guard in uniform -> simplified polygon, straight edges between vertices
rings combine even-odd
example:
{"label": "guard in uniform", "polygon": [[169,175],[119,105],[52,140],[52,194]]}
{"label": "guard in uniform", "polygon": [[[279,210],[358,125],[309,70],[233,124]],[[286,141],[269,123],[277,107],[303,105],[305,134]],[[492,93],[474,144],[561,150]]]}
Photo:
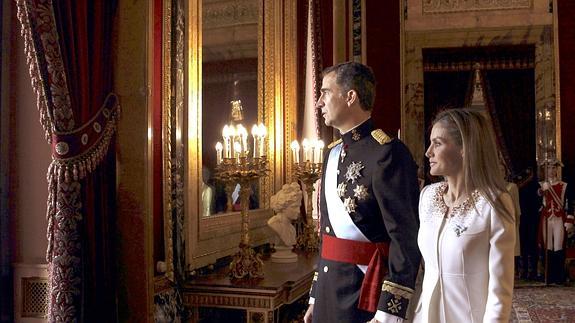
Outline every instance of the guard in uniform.
{"label": "guard in uniform", "polygon": [[565,240],[565,230],[569,231],[573,230],[573,224],[574,220],[573,211],[570,207],[567,190],[567,183],[558,179],[557,174],[557,168],[564,166],[558,159],[552,159],[544,162],[547,178],[545,182],[540,182],[540,188],[538,192],[542,197],[542,205],[540,209],[540,214],[539,235],[541,247],[545,247],[548,259],[547,264],[548,266],[547,271],[548,275],[547,282],[561,284],[565,283],[565,272],[564,274],[565,258],[564,248]]}
{"label": "guard in uniform", "polygon": [[[310,293],[311,322],[367,322],[373,320],[379,322],[401,322],[406,318],[407,310],[413,291],[421,257],[417,246],[418,218],[417,211],[419,195],[417,176],[417,166],[407,148],[401,141],[391,138],[380,129],[374,129],[369,113],[368,118],[358,125],[342,134],[342,138],[329,145],[324,159],[320,205],[320,216],[321,254]],[[340,85],[330,83],[338,73],[338,65],[324,72],[323,93],[318,102],[327,124],[333,121],[333,127],[344,124],[347,110],[338,111],[336,98],[330,100],[329,95],[336,95]],[[354,98],[355,93],[344,99],[350,107],[357,103]],[[343,63],[359,65],[360,69],[370,69],[358,63]],[[336,112],[345,114],[337,117]],[[306,313],[306,323],[310,319]]]}

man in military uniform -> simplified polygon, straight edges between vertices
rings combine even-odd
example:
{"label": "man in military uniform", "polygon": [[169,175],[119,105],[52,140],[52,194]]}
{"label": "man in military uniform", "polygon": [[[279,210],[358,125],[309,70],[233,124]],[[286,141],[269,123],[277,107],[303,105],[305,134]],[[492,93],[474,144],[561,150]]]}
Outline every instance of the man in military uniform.
{"label": "man in military uniform", "polygon": [[565,275],[564,271],[565,263],[565,254],[564,250],[565,236],[565,229],[570,233],[573,229],[573,224],[574,220],[573,211],[569,202],[570,194],[568,194],[567,183],[558,179],[558,167],[563,167],[563,163],[555,158],[544,161],[546,181],[540,182],[540,187],[538,194],[542,196],[542,205],[540,209],[540,214],[539,235],[541,247],[546,249],[546,256],[549,257],[547,263],[547,283],[565,284]]}
{"label": "man in military uniform", "polygon": [[321,255],[310,293],[310,305],[304,318],[304,322],[401,322],[405,319],[421,258],[417,245],[418,219],[417,212],[419,193],[417,178],[417,166],[405,145],[397,139],[392,139],[379,129],[374,129],[370,118],[375,96],[375,78],[370,68],[362,64],[350,62],[330,67],[324,71],[321,94],[316,104],[325,120],[325,124],[339,130],[342,138],[330,145],[324,162],[320,206]]}

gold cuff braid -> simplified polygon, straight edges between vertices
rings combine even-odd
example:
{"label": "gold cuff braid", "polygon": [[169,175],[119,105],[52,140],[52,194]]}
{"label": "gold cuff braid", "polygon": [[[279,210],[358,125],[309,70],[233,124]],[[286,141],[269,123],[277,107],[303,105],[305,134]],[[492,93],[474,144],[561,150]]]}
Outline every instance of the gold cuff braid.
{"label": "gold cuff braid", "polygon": [[412,297],[414,290],[410,288],[401,285],[388,281],[384,281],[382,288],[382,291],[385,291],[393,295],[397,298],[401,297],[409,300]]}

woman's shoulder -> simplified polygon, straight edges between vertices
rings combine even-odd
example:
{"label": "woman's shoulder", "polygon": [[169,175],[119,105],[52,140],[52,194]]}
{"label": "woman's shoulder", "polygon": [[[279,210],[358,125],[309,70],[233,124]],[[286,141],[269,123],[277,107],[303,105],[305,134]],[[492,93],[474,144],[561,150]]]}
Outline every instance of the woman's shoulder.
{"label": "woman's shoulder", "polygon": [[419,204],[425,208],[429,208],[433,205],[437,204],[439,198],[440,199],[442,192],[445,191],[446,186],[446,182],[440,182],[436,183],[430,184],[421,189],[420,196]]}
{"label": "woman's shoulder", "polygon": [[422,190],[420,194],[419,207],[419,213],[420,221],[425,222],[429,221],[437,217],[441,217],[445,214],[445,210],[442,201],[442,194],[445,190],[446,186],[446,182],[438,182],[425,186]]}
{"label": "woman's shoulder", "polygon": [[445,189],[446,183],[444,182],[436,182],[438,183],[433,183],[425,186],[421,191],[421,198],[429,198],[435,195],[440,191],[444,191]]}
{"label": "woman's shoulder", "polygon": [[[498,196],[496,197],[510,214],[514,214],[514,210],[515,208],[511,194],[507,191],[502,191],[494,195]],[[488,214],[492,212],[498,212],[495,206],[490,203],[481,193],[480,196],[476,204],[476,208],[482,213]]]}

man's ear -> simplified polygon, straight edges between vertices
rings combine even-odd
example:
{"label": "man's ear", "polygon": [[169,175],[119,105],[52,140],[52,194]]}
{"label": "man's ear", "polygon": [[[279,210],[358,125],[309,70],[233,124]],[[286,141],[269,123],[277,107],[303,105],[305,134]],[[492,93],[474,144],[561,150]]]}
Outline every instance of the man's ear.
{"label": "man's ear", "polygon": [[357,94],[358,93],[354,90],[350,90],[347,92],[346,101],[349,107],[350,106],[358,99]]}

